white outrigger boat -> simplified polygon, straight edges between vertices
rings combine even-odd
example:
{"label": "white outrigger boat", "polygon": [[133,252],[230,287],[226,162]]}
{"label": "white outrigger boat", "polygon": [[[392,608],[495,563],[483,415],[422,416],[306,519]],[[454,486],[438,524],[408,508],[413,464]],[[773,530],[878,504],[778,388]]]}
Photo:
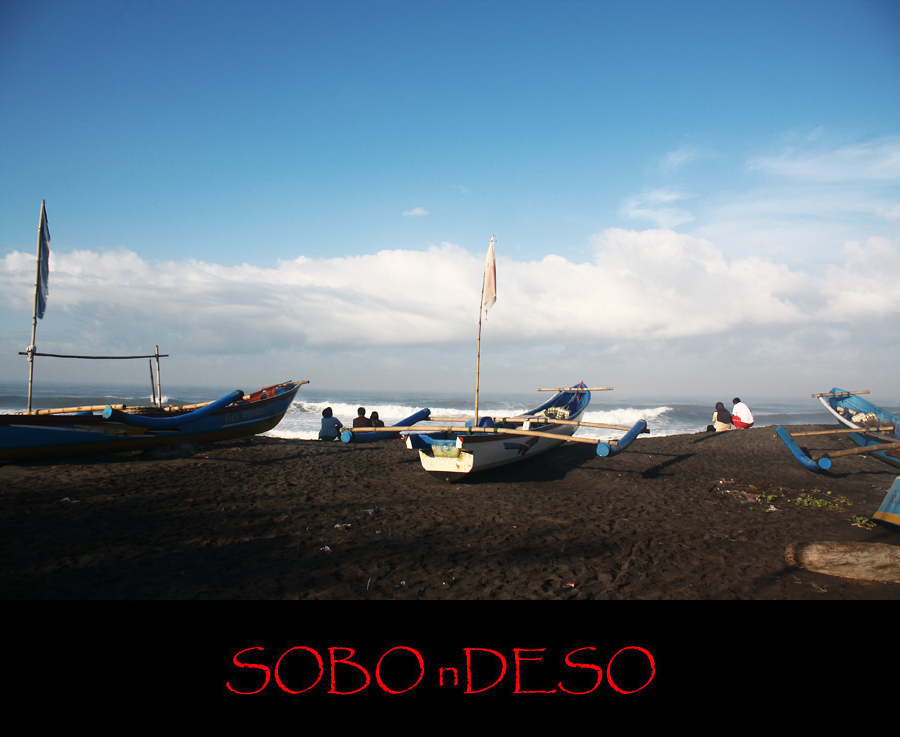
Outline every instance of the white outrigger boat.
{"label": "white outrigger boat", "polygon": [[[588,388],[583,382],[569,388],[543,389],[538,391],[557,391],[556,395],[536,408],[510,418],[478,417],[481,329],[481,315],[494,303],[496,292],[496,275],[494,263],[494,237],[492,236],[485,265],[478,333],[478,355],[476,366],[475,417],[430,417],[430,410],[422,410],[428,415],[421,420],[435,422],[465,422],[463,426],[392,426],[390,431],[406,433],[407,448],[418,450],[421,462],[425,470],[448,481],[454,481],[469,474],[502,466],[536,456],[569,441],[593,444],[599,456],[609,456],[622,452],[640,433],[648,432],[645,420],[640,420],[632,427],[585,422],[581,420],[590,402],[591,392],[608,390],[612,387]],[[625,435],[617,440],[606,441],[573,436],[579,427],[592,427],[626,431]],[[373,432],[372,428],[345,428],[341,439],[351,443],[356,432]]]}
{"label": "white outrigger boat", "polygon": [[[423,469],[448,481],[454,481],[469,474],[506,465],[539,455],[566,442],[581,442],[594,445],[599,456],[609,456],[621,452],[641,433],[646,431],[646,424],[642,419],[631,428],[580,421],[591,399],[591,390],[582,383],[568,389],[563,389],[548,401],[536,408],[511,418],[483,418],[477,426],[439,428],[431,432],[410,433],[406,437],[407,448],[418,450]],[[582,426],[599,427],[627,431],[626,435],[617,441],[604,441],[574,436],[575,431]],[[430,418],[434,421],[458,418]]]}

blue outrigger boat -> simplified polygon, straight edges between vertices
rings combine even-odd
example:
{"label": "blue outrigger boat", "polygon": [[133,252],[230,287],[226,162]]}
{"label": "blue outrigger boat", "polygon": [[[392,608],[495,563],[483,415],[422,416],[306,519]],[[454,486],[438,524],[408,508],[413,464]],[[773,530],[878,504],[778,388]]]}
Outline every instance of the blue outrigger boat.
{"label": "blue outrigger boat", "polygon": [[180,442],[208,442],[237,438],[265,432],[275,427],[284,416],[303,382],[288,382],[263,388],[249,395],[237,390],[213,402],[185,407],[134,407],[116,406],[44,410],[0,415],[0,462],[12,463],[61,457],[142,450]]}
{"label": "blue outrigger boat", "polygon": [[[37,321],[44,316],[48,293],[50,236],[45,204],[42,200],[38,230],[31,343],[24,352],[29,364],[27,411],[0,415],[0,463],[47,459],[55,457],[142,450],[157,446],[187,441],[206,442],[253,435],[273,429],[286,413],[301,385],[307,383],[290,381],[266,387],[246,396],[239,389],[213,402],[179,407],[163,406],[159,375],[159,359],[168,354],[160,354],[158,345],[154,354],[143,356],[91,356],[38,353],[35,346]],[[32,392],[34,361],[35,356],[82,359],[150,359],[151,389],[155,405],[142,407],[110,406],[78,407],[32,411]],[[154,377],[153,362],[155,357],[157,369]]]}
{"label": "blue outrigger boat", "polygon": [[[897,429],[900,417],[877,406],[858,396],[869,392],[849,392],[834,387],[830,392],[818,395],[814,395],[823,405],[845,428],[860,431],[847,433],[851,440],[862,448],[866,448],[879,459],[900,468],[900,447],[880,449],[875,447],[898,441]],[[887,431],[893,434],[893,438],[886,435]]]}
{"label": "blue outrigger boat", "polygon": [[[830,392],[813,395],[841,425],[840,429],[791,434],[782,426],[775,430],[797,461],[810,470],[821,471],[831,468],[833,458],[850,455],[870,454],[891,465],[900,467],[900,435],[898,429],[899,417],[859,397],[869,391],[847,391],[834,387]],[[833,451],[811,457],[799,447],[794,438],[803,435],[837,434],[845,434],[860,448],[852,450]]]}

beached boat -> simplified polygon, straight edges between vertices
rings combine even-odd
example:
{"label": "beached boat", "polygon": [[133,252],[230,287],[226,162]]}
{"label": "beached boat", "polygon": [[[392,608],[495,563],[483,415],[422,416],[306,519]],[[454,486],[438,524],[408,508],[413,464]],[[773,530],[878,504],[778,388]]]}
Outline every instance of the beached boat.
{"label": "beached boat", "polygon": [[[394,431],[415,431],[406,438],[408,447],[417,450],[424,469],[437,476],[452,481],[476,472],[498,467],[536,456],[567,441],[589,443],[595,446],[598,455],[606,456],[621,452],[642,432],[647,432],[646,424],[642,419],[632,427],[580,422],[590,400],[592,391],[605,391],[612,387],[588,388],[583,382],[570,388],[542,389],[538,391],[557,391],[554,397],[538,407],[515,417],[497,419],[479,416],[479,394],[482,318],[496,301],[496,270],[494,248],[496,238],[492,235],[484,267],[479,314],[475,380],[474,417],[469,419],[456,417],[447,418],[431,417],[429,412],[428,421],[466,422],[463,426],[431,426],[424,433],[420,427],[393,426]],[[596,439],[573,437],[580,425],[625,431],[625,435],[617,441],[603,442]],[[372,432],[371,428],[346,428],[341,438],[348,443],[358,433]]]}
{"label": "beached boat", "polygon": [[[460,426],[445,426],[393,428],[406,431],[406,447],[418,451],[423,468],[433,475],[451,482],[471,474],[532,458],[566,442],[581,442],[594,445],[599,456],[609,456],[621,452],[641,433],[646,431],[646,424],[642,419],[631,428],[581,421],[590,402],[591,390],[582,383],[568,389],[564,389],[540,406],[516,416],[500,418],[482,417],[476,426],[473,418]],[[604,442],[596,439],[575,437],[575,430],[584,426],[628,431],[617,441]],[[463,419],[431,417],[431,421],[460,421]]]}
{"label": "beached boat", "polygon": [[[206,442],[254,435],[274,428],[286,413],[301,385],[307,383],[290,381],[266,387],[247,396],[241,391],[235,391],[213,402],[179,407],[163,406],[160,379],[160,358],[165,357],[156,345],[156,353],[140,356],[92,356],[39,353],[36,348],[36,331],[38,320],[44,317],[48,294],[50,236],[45,204],[42,200],[38,229],[31,343],[21,355],[27,356],[29,367],[27,411],[0,415],[0,462],[14,462],[77,455],[143,450],[157,446],[186,441]],[[154,404],[146,407],[106,406],[75,407],[32,411],[34,360],[38,356],[74,359],[101,360],[150,359],[151,390]]]}
{"label": "beached boat", "polygon": [[847,433],[851,440],[859,446],[870,450],[873,455],[894,466],[900,467],[900,447],[880,449],[874,448],[897,440],[897,428],[900,417],[877,406],[859,396],[869,391],[851,392],[834,387],[830,392],[814,395],[822,404],[845,428],[860,431]]}
{"label": "beached boat", "polygon": [[[900,442],[898,433],[897,416],[880,408],[861,398],[859,394],[868,394],[868,391],[850,391],[834,388],[830,392],[812,395],[842,424],[839,429],[791,433],[784,427],[777,427],[776,432],[797,461],[813,472],[831,469],[833,458],[863,454],[870,454],[894,466],[900,466]],[[858,449],[831,451],[812,456],[797,444],[796,438],[829,434],[845,434],[858,445]]]}
{"label": "beached boat", "polygon": [[67,408],[0,415],[0,462],[17,462],[71,456],[143,450],[163,445],[182,442],[207,442],[237,438],[265,432],[275,427],[284,416],[303,382],[288,382],[263,388],[249,395],[238,390],[210,403],[177,407],[127,407],[123,405]]}
{"label": "beached boat", "polygon": [[[471,426],[434,432],[410,434],[406,437],[407,448],[418,450],[423,469],[450,482],[469,474],[505,465],[533,457],[562,444],[573,435],[590,401],[591,393],[576,387],[573,391],[561,392],[542,405],[517,417],[498,419],[483,416],[477,428]],[[533,420],[535,433],[521,435],[509,430],[531,431]],[[574,424],[562,424],[557,420],[566,420]]]}

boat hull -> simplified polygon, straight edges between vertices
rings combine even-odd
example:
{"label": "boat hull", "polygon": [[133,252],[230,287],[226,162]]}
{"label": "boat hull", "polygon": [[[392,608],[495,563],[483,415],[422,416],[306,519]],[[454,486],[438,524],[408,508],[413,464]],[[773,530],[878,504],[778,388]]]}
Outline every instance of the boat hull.
{"label": "boat hull", "polygon": [[[568,421],[578,422],[585,412],[590,401],[590,392],[574,390],[560,393],[543,405],[516,417],[504,420],[495,433],[466,433],[464,429],[458,432],[412,435],[407,436],[407,446],[418,450],[423,468],[436,477],[452,482],[472,474],[504,466],[534,457],[563,444],[567,440],[556,437],[525,436],[516,434],[503,433],[503,426],[522,428],[523,422],[530,418],[551,416],[555,412]],[[572,436],[577,429],[577,425],[554,424],[550,421],[532,429],[546,434]]]}
{"label": "boat hull", "polygon": [[[834,387],[829,394],[833,396],[818,396],[819,402],[846,428],[863,430],[867,426],[894,425],[894,433],[896,437],[900,417],[880,408],[857,395],[849,393]],[[847,433],[852,441],[861,447],[867,447],[884,444],[886,440],[876,438],[863,433]],[[872,451],[873,455],[892,466],[900,467],[900,450],[890,449]]]}
{"label": "boat hull", "polygon": [[277,426],[290,406],[301,384],[292,382],[262,389],[245,398],[227,404],[195,420],[189,410],[166,411],[153,408],[142,408],[130,415],[135,423],[145,419],[172,423],[161,427],[143,427],[113,414],[110,418],[92,412],[69,414],[23,415],[0,415],[0,462],[10,463],[63,457],[135,451],[181,442],[209,442],[239,438],[265,432]]}

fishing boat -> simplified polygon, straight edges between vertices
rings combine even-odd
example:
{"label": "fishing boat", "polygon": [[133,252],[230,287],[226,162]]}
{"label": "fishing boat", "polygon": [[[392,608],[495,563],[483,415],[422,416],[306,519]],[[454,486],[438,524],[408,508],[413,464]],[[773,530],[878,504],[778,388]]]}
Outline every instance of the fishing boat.
{"label": "fishing boat", "polygon": [[11,463],[62,457],[143,450],[180,442],[208,442],[238,438],[265,432],[275,427],[287,411],[300,387],[307,382],[290,381],[262,388],[248,395],[238,389],[213,402],[175,407],[165,406],[130,407],[119,405],[62,408],[0,415],[0,462]]}
{"label": "fishing boat", "polygon": [[[798,462],[811,471],[829,470],[832,465],[832,459],[851,455],[870,454],[892,465],[900,467],[900,437],[898,433],[897,416],[872,404],[859,396],[870,391],[847,391],[834,387],[830,392],[811,395],[821,402],[828,412],[836,418],[842,426],[837,429],[802,432],[791,434],[785,427],[779,427],[775,431]],[[855,449],[832,451],[814,455],[810,455],[798,445],[795,438],[830,434],[845,434],[859,447]]]}
{"label": "fishing boat", "polygon": [[[431,426],[427,428],[394,426],[390,429],[396,432],[413,431],[406,435],[407,446],[418,451],[424,470],[448,481],[454,481],[473,473],[502,466],[536,456],[569,441],[593,444],[600,456],[613,455],[627,448],[640,433],[647,432],[645,421],[641,420],[631,427],[585,422],[581,420],[590,402],[592,391],[606,391],[612,387],[588,388],[583,382],[571,387],[543,389],[538,391],[556,391],[556,395],[533,410],[511,418],[479,417],[479,394],[482,318],[496,301],[496,270],[494,248],[496,238],[492,236],[485,261],[479,310],[474,413],[473,417],[433,417],[429,415],[425,419],[435,422],[463,422],[465,425]],[[617,441],[602,442],[596,439],[574,436],[579,427],[596,427],[625,431],[625,435]],[[372,428],[345,428],[341,439],[349,443],[357,434],[372,432]]]}
{"label": "fishing boat", "polygon": [[[869,390],[859,391],[846,391],[834,387],[830,392],[814,395],[830,413],[847,429],[861,431],[847,433],[851,440],[859,446],[868,450],[879,459],[900,468],[900,447],[879,449],[875,447],[898,441],[897,428],[900,417],[877,406],[862,398],[860,394],[869,394]],[[891,433],[894,437],[889,437],[886,433]]]}
{"label": "fishing boat", "polygon": [[[26,411],[0,415],[0,462],[15,462],[78,455],[143,450],[157,446],[186,441],[206,442],[254,435],[274,428],[286,413],[301,385],[307,383],[291,381],[265,387],[248,395],[239,389],[212,402],[177,407],[163,406],[160,378],[160,359],[169,355],[160,353],[158,345],[154,354],[138,356],[94,356],[41,353],[36,350],[36,331],[38,320],[44,317],[48,296],[50,235],[45,201],[42,201],[38,230],[31,343],[24,352],[29,364],[27,407]],[[150,359],[151,390],[153,405],[140,407],[102,406],[73,407],[32,411],[34,360],[38,356],[72,359],[105,360]]]}
{"label": "fishing boat", "polygon": [[[483,417],[477,426],[471,422],[462,427],[447,427],[432,431],[411,433],[406,436],[407,447],[418,451],[422,467],[434,476],[453,482],[470,474],[506,465],[537,456],[566,442],[582,442],[594,445],[598,455],[609,456],[621,452],[642,432],[646,431],[646,424],[642,419],[632,428],[581,422],[591,398],[591,391],[583,382],[568,389],[562,390],[542,405],[514,417],[504,418]],[[577,429],[584,426],[602,427],[629,431],[620,440],[607,442],[573,436]]]}

